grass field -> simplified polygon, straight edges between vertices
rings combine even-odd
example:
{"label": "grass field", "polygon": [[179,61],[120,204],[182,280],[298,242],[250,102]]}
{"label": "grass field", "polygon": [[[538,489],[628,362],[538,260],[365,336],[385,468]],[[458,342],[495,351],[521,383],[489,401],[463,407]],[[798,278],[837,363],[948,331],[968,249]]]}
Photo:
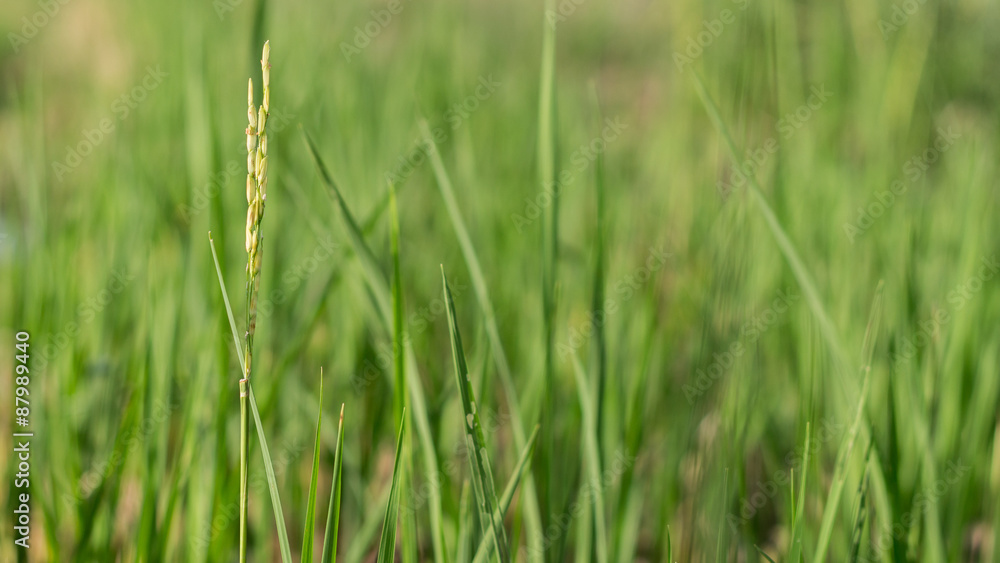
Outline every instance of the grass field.
{"label": "grass field", "polygon": [[[0,12],[0,247],[1,561],[236,561],[240,552],[241,437],[248,437],[247,561],[370,561],[781,561],[1000,562],[1000,240],[997,236],[1000,122],[1000,7],[984,0],[821,1],[817,0],[356,2],[14,0]],[[261,105],[261,48],[271,41],[266,211],[251,381],[258,420],[241,415],[240,384],[245,330],[245,96],[249,77]],[[209,242],[210,231],[235,322],[231,328]]]}

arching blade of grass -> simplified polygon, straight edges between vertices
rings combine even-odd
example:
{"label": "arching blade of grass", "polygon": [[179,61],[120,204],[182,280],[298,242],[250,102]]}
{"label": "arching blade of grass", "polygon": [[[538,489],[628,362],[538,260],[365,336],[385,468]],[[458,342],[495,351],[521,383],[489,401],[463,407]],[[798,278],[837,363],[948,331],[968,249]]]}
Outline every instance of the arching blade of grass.
{"label": "arching blade of grass", "polygon": [[315,511],[319,468],[321,425],[322,421],[323,373],[321,368],[319,399],[319,406],[317,418],[314,449],[314,456],[311,474],[309,493],[307,500],[307,511],[304,526],[304,535],[302,545],[301,562],[306,563],[311,563],[313,558],[313,544],[315,532]]}
{"label": "arching blade of grass", "polygon": [[[487,336],[489,340],[498,375],[511,411],[511,427],[515,448],[525,449],[526,439],[522,418],[522,412],[504,347],[501,340],[494,310],[479,260],[455,196],[451,181],[442,161],[432,134],[426,121],[420,120],[420,129],[429,149],[428,153],[438,186],[468,269],[473,289],[482,312]],[[542,543],[542,528],[540,510],[533,476],[529,473],[525,476],[522,497],[527,533],[527,542],[533,555],[539,554]]]}
{"label": "arching blade of grass", "polygon": [[452,295],[442,265],[441,269],[444,297],[447,310],[457,385],[460,392],[465,419],[465,431],[467,444],[472,453],[470,459],[473,486],[483,520],[482,525],[484,535],[492,534],[494,538],[501,563],[507,563],[510,559],[505,528],[492,517],[498,504],[491,468],[487,452],[484,434],[478,412],[479,411],[469,376],[456,317]]}
{"label": "arching blade of grass", "polygon": [[[252,385],[247,381],[246,385],[248,394],[249,403],[253,415],[265,468],[265,472],[275,517],[280,549],[283,563],[291,563],[291,553],[273,467],[253,391]],[[231,308],[214,245],[210,235],[210,244],[222,293],[241,366],[245,366],[242,355],[240,341]]]}
{"label": "arching blade of grass", "polygon": [[[829,491],[821,525],[814,559],[814,563],[822,563],[826,561],[826,554],[846,477],[847,465],[862,428],[868,429],[865,411],[870,383],[871,364],[879,331],[882,309],[884,282],[880,281],[876,290],[862,348],[863,366],[862,389],[854,420],[845,441],[840,448],[834,470],[831,487]],[[876,456],[866,456],[867,464],[874,474]],[[870,436],[867,432],[861,438],[872,444]]]}
{"label": "arching blade of grass", "polygon": [[[810,275],[794,247],[762,193],[755,174],[748,174],[748,180],[750,193],[804,294],[822,335],[831,352],[836,370],[841,376],[837,378],[845,387],[848,403],[852,400],[859,407],[858,414],[863,410],[869,385],[870,357],[863,351],[864,365],[863,382],[859,391],[856,381],[849,375],[851,371],[834,326],[824,307]],[[713,123],[724,140],[733,163],[740,163],[739,154],[718,109],[697,73],[692,71],[696,89]],[[835,481],[830,493],[814,561],[820,563],[824,561],[842,484],[838,487]],[[890,507],[886,489],[885,478],[878,456],[871,456],[870,465],[873,493],[880,507]],[[859,416],[855,418],[856,427],[852,426],[852,433],[847,443],[852,447],[858,434],[866,442],[871,440],[871,430],[866,419]],[[876,291],[880,303],[882,281]],[[933,470],[925,461],[924,468]],[[850,453],[842,449],[840,453]],[[884,523],[892,525],[887,519]]]}
{"label": "arching blade of grass", "polygon": [[607,563],[608,559],[606,512],[599,449],[598,432],[596,420],[596,402],[590,391],[588,378],[578,356],[574,353],[572,357],[574,370],[583,417],[584,462],[590,476],[589,484],[593,493],[593,508],[594,542],[597,563]]}
{"label": "arching blade of grass", "polygon": [[[209,232],[209,240],[218,279],[230,325],[241,370],[246,370],[243,356],[241,342],[238,333],[225,285],[211,232]],[[246,378],[246,373],[243,371],[243,377]]]}
{"label": "arching blade of grass", "polygon": [[[391,299],[389,285],[384,274],[379,267],[339,189],[321,158],[315,144],[306,131],[302,129],[303,138],[342,219],[355,254],[361,262],[366,284],[376,302],[378,317],[384,331],[391,336],[392,318],[390,303]],[[409,402],[423,453],[424,469],[428,477],[434,479],[441,475],[439,469],[427,411],[427,407],[419,374],[417,361],[410,344],[405,343],[407,389],[409,393]],[[447,563],[448,557],[443,534],[441,492],[439,487],[433,486],[429,488],[428,502],[429,506],[431,535],[436,563]]]}
{"label": "arching blade of grass", "polygon": [[[536,425],[527,443],[520,456],[509,481],[500,497],[498,509],[494,514],[495,525],[502,525],[504,517],[513,499],[519,483],[522,479],[526,480],[530,474],[527,470],[532,455],[540,428]],[[474,563],[486,563],[493,549],[494,544],[492,535],[487,535],[482,538],[474,559]]]}
{"label": "arching blade of grass", "polygon": [[395,543],[397,523],[399,494],[399,480],[401,468],[401,453],[406,419],[405,412],[401,418],[399,431],[396,445],[393,475],[390,487],[389,499],[387,504],[377,558],[377,563],[393,563],[395,555]]}
{"label": "arching blade of grass", "polygon": [[335,563],[336,559],[339,527],[339,513],[341,500],[343,453],[344,431],[344,405],[342,404],[340,413],[333,471],[329,506],[325,530],[321,563]]}

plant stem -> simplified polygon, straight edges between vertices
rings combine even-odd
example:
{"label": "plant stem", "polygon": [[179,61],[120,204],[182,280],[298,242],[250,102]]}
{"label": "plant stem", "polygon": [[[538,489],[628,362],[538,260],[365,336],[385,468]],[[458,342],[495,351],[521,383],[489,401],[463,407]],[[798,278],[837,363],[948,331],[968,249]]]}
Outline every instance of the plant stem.
{"label": "plant stem", "polygon": [[248,403],[248,379],[241,379],[239,383],[240,391],[240,408],[241,412],[240,425],[240,519],[239,562],[243,563],[247,562],[247,528],[248,506],[248,475],[249,453],[249,425],[250,411]]}

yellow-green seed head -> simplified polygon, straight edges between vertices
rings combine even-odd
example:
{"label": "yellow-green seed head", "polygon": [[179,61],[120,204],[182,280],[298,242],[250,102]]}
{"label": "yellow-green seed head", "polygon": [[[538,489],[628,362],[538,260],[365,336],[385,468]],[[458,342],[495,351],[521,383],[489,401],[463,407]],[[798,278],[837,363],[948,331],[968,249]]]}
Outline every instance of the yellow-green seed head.
{"label": "yellow-green seed head", "polygon": [[[257,174],[258,174],[259,183],[263,183],[264,179],[267,177],[268,161],[268,156],[263,156],[263,158],[259,160],[258,170]],[[264,153],[258,152],[259,156]]]}

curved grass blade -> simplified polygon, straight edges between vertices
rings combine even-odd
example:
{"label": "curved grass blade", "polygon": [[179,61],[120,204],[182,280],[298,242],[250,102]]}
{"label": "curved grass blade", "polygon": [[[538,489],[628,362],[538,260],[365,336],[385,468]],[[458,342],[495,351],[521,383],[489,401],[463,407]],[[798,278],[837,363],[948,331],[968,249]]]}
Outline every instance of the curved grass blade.
{"label": "curved grass blade", "polygon": [[487,453],[484,435],[478,413],[478,408],[469,376],[456,317],[452,295],[442,265],[441,269],[444,295],[447,310],[457,385],[460,392],[465,419],[465,429],[467,445],[474,455],[469,457],[472,471],[472,481],[483,521],[482,525],[484,535],[493,534],[501,563],[506,563],[510,560],[505,528],[493,519],[494,509],[498,504],[490,464]]}
{"label": "curved grass blade", "polygon": [[319,399],[319,406],[316,427],[314,454],[309,492],[307,503],[307,511],[304,526],[304,536],[302,545],[301,562],[306,563],[311,563],[313,559],[313,544],[315,533],[315,510],[317,490],[320,449],[320,439],[322,418],[323,378],[323,373],[321,368]]}
{"label": "curved grass blade", "polygon": [[406,419],[404,412],[400,422],[400,427],[397,439],[393,475],[390,488],[389,500],[387,504],[377,558],[377,563],[393,563],[395,555],[395,543],[397,523],[399,494],[398,488],[402,457],[401,453]]}
{"label": "curved grass blade", "polygon": [[[498,509],[494,514],[495,525],[502,525],[504,517],[512,502],[520,480],[525,479],[531,474],[527,470],[534,450],[540,426],[536,425],[531,434],[526,445],[521,454],[510,479],[499,501]],[[484,563],[489,558],[495,544],[492,535],[485,535],[481,541],[474,558],[474,563]]]}
{"label": "curved grass blade", "polygon": [[[339,189],[322,160],[315,144],[303,127],[302,132],[303,138],[344,222],[354,253],[361,262],[366,284],[376,302],[378,317],[384,330],[390,332],[392,327],[389,285],[379,267]],[[418,438],[423,452],[424,470],[428,476],[440,476],[426,404],[416,358],[409,343],[404,345],[407,365],[406,378],[410,406],[412,410]],[[430,487],[428,501],[429,506],[431,535],[436,563],[448,563],[448,555],[446,551],[442,521],[441,494],[438,487]]]}
{"label": "curved grass blade", "polygon": [[[479,259],[457,202],[452,184],[426,120],[421,120],[419,125],[427,146],[427,150],[440,192],[460,246],[477,300],[483,315],[484,324],[499,378],[511,412],[511,427],[515,448],[524,449],[527,443],[518,396],[498,327],[494,310]],[[542,539],[541,515],[533,477],[530,473],[525,476],[522,497],[528,544],[540,554]]]}
{"label": "curved grass blade", "polygon": [[[834,326],[824,307],[810,275],[790,240],[761,191],[755,175],[748,175],[750,193],[795,277],[803,293],[824,338],[831,351],[835,368],[843,376],[838,378],[847,392],[848,401],[852,398],[859,408],[859,415],[866,402],[869,380],[870,360],[864,352],[862,358],[868,358],[863,368],[864,374],[860,391],[855,380],[849,376],[850,370]],[[697,73],[692,72],[696,89],[713,123],[724,140],[733,163],[740,162],[739,154],[718,109]],[[824,562],[832,528],[833,520],[843,485],[838,486],[835,479],[829,495],[814,559],[815,563]],[[876,498],[880,506],[889,506],[885,483],[885,478],[878,456],[873,456],[870,461],[871,477]],[[866,420],[861,424],[862,418],[857,416],[846,445],[852,447],[858,435],[867,442],[871,440],[871,429]],[[924,469],[933,472],[933,464],[928,463],[925,455]],[[879,303],[883,283],[880,281],[877,291]],[[846,452],[842,446],[841,453],[850,453],[850,447]],[[866,343],[869,334],[866,330]]]}
{"label": "curved grass blade", "polygon": [[330,499],[324,537],[323,549],[321,563],[335,563],[336,559],[339,527],[339,516],[341,497],[344,431],[344,405],[342,404],[340,412],[332,481]]}
{"label": "curved grass blade", "polygon": [[246,378],[245,365],[241,344],[227,292],[225,286],[220,266],[211,232],[209,232],[209,238],[210,244],[218,279],[222,293],[227,314],[235,344],[240,366],[243,371],[243,377]]}
{"label": "curved grass blade", "polygon": [[[881,317],[884,284],[881,280],[877,286],[862,348],[863,365],[862,369],[863,375],[861,396],[858,402],[855,417],[845,442],[841,446],[835,466],[831,487],[829,491],[817,542],[814,563],[826,562],[826,552],[831,538],[833,526],[837,513],[842,491],[846,480],[847,464],[859,436],[873,445],[869,433],[860,434],[861,428],[868,428],[866,419],[864,415],[868,397],[872,359],[878,335]],[[871,457],[866,456],[871,472],[875,472],[875,456]]]}
{"label": "curved grass blade", "polygon": [[292,561],[289,541],[286,529],[275,475],[256,401],[252,385],[248,380],[247,385],[249,392],[249,401],[261,449],[269,491],[275,518],[280,550],[283,562],[288,563]]}

